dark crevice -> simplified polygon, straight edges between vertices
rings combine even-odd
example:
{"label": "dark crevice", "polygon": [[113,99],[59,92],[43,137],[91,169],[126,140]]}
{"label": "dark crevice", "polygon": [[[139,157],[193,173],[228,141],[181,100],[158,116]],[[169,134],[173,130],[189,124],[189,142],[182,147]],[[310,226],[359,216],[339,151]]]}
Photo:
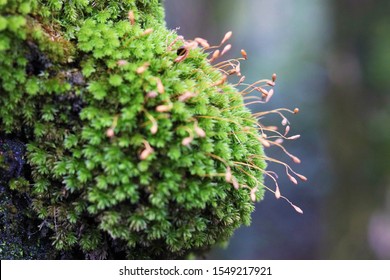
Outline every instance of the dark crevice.
{"label": "dark crevice", "polygon": [[44,72],[49,68],[53,65],[52,64],[48,57],[42,53],[39,49],[37,45],[30,41],[27,41],[28,53],[27,51],[26,57],[28,61],[28,63],[26,67],[26,73],[31,76],[37,76]]}

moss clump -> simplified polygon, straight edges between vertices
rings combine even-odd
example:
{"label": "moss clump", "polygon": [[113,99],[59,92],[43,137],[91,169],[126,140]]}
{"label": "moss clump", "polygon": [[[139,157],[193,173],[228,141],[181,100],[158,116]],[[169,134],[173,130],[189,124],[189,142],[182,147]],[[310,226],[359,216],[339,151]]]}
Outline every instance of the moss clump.
{"label": "moss clump", "polygon": [[[73,1],[50,0],[46,1],[0,0],[0,128],[3,139],[22,142],[26,145],[24,172],[14,173],[4,181],[3,193],[28,197],[26,206],[41,221],[39,230],[45,230],[56,250],[67,257],[104,258],[181,258],[191,253],[205,251],[215,244],[226,241],[241,224],[250,224],[250,215],[254,208],[249,195],[249,189],[257,187],[257,199],[262,199],[263,189],[258,185],[265,165],[260,156],[264,153],[258,139],[256,121],[245,107],[241,96],[233,86],[220,83],[221,73],[209,64],[204,53],[199,49],[191,50],[184,62],[175,62],[180,42],[173,43],[178,36],[164,26],[162,5],[156,0],[98,1],[79,0]],[[249,163],[258,168],[249,168],[244,165],[236,166],[235,162]],[[134,22],[128,21],[129,10],[134,12]],[[248,188],[234,189],[232,181]],[[191,98],[179,98],[188,92],[192,93]],[[9,172],[9,165],[2,169]],[[225,178],[231,173],[232,179]]]}

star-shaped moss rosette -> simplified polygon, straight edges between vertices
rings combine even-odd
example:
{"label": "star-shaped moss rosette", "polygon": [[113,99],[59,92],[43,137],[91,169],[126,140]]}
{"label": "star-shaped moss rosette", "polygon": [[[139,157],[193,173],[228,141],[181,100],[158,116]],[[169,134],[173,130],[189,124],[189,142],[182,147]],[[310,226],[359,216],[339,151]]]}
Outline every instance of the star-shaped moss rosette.
{"label": "star-shaped moss rosette", "polygon": [[[263,148],[274,145],[283,149],[296,163],[298,158],[288,153],[281,144],[283,139],[295,139],[299,136],[287,136],[289,125],[284,112],[298,113],[297,108],[293,111],[282,109],[252,114],[244,104],[267,102],[273,94],[276,77],[246,85],[240,70],[240,62],[248,57],[243,49],[242,57],[212,64],[230,49],[228,41],[232,34],[228,32],[218,46],[211,46],[203,39],[186,40],[164,26],[162,3],[156,0],[98,1],[79,0],[73,1],[14,1],[0,0],[0,113],[1,143],[25,143],[27,151],[22,160],[27,162],[17,176],[2,181],[6,192],[18,199],[25,199],[25,205],[35,211],[40,231],[44,230],[61,257],[106,258],[182,258],[191,253],[205,252],[214,245],[228,240],[236,229],[242,225],[249,225],[255,201],[261,200],[266,189],[289,202],[299,213],[303,211],[281,195],[274,173],[265,169],[267,160],[284,165],[291,182],[298,183],[294,176],[306,181],[305,176],[295,173],[286,163],[264,156]],[[276,127],[264,127],[258,119],[272,113],[281,114],[285,132],[280,134]],[[277,186],[274,190],[263,185],[263,175],[271,177]],[[10,171],[2,151],[2,173]],[[235,74],[240,78],[237,84],[230,84],[227,78]],[[260,96],[248,95],[257,91]]]}

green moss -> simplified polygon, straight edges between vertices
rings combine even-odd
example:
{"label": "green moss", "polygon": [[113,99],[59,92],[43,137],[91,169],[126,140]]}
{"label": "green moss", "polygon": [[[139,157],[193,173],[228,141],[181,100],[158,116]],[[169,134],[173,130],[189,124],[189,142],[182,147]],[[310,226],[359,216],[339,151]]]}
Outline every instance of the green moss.
{"label": "green moss", "polygon": [[[250,156],[264,154],[257,137],[256,121],[244,106],[242,98],[235,88],[227,84],[216,86],[222,75],[208,63],[205,54],[199,49],[191,50],[189,57],[182,62],[176,64],[178,41],[171,49],[167,46],[177,38],[177,33],[166,29],[163,19],[163,11],[158,0],[95,1],[93,6],[87,0],[69,1],[50,0],[46,1],[11,1],[0,4],[0,85],[1,97],[0,128],[4,137],[19,137],[27,146],[26,158],[28,165],[23,181],[7,183],[9,192],[13,189],[31,198],[29,206],[49,233],[53,246],[61,252],[68,252],[68,257],[76,257],[81,250],[84,258],[181,258],[191,253],[203,252],[216,244],[226,242],[238,227],[250,224],[250,215],[254,208],[247,187],[236,190],[224,175],[229,167],[240,185],[254,188],[262,180],[263,160]],[[196,96],[184,101],[178,100],[186,92],[193,92]],[[135,24],[131,25],[127,17],[129,9],[134,11]],[[250,163],[258,168],[235,165],[236,162]],[[257,198],[262,199],[263,189],[259,186]]]}

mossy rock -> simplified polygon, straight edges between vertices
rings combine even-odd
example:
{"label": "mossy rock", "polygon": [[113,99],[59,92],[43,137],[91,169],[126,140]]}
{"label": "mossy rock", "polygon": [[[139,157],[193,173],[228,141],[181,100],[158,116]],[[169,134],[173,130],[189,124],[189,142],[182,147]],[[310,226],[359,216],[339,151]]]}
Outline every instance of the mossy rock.
{"label": "mossy rock", "polygon": [[[262,158],[263,149],[258,140],[257,121],[245,107],[241,95],[231,84],[219,83],[223,75],[208,62],[207,55],[199,48],[191,50],[185,60],[177,62],[178,50],[182,44],[175,33],[165,28],[163,8],[158,0],[94,1],[83,0],[69,1],[52,0],[46,1],[0,0],[0,137],[2,145],[7,141],[23,143],[26,149],[20,171],[11,173],[9,163],[2,157],[2,172],[7,175],[2,181],[7,198],[20,201],[27,213],[20,223],[31,222],[37,226],[36,230],[45,231],[43,238],[54,246],[50,249],[45,241],[46,258],[126,258],[131,259],[184,258],[190,254],[205,252],[215,245],[227,241],[238,227],[249,224],[254,206],[250,196],[250,189],[256,190],[256,200],[263,198],[262,177],[265,164]],[[182,98],[185,93],[191,93],[191,98]],[[0,258],[8,258],[6,254],[0,252]],[[129,11],[133,11],[134,17],[129,19]],[[41,254],[35,254],[35,258],[43,258]]]}

